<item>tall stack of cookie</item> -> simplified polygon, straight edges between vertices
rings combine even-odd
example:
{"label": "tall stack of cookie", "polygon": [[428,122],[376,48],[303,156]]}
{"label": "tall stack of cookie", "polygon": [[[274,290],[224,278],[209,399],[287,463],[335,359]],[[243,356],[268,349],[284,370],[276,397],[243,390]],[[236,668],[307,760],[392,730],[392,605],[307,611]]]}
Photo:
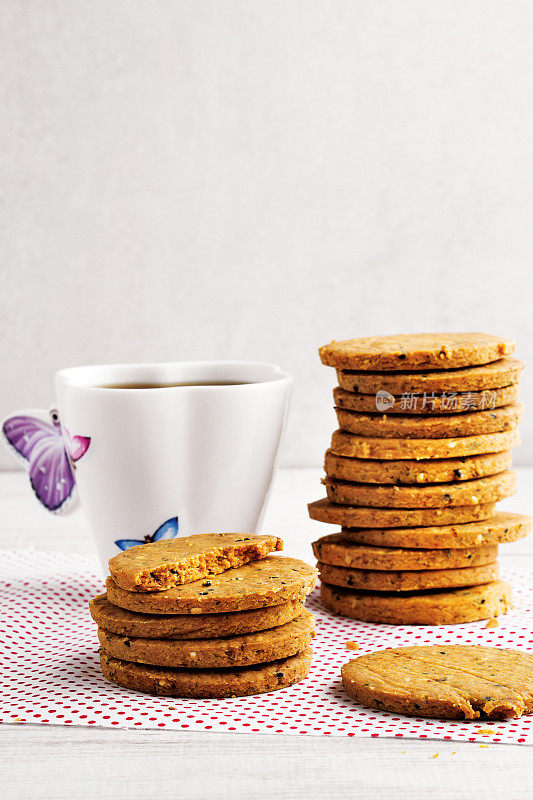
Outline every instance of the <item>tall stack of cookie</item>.
{"label": "tall stack of cookie", "polygon": [[100,595],[90,602],[91,615],[98,625],[101,663],[104,676],[117,685],[157,695],[205,698],[251,695],[280,689],[304,679],[309,671],[312,654],[310,644],[314,634],[314,617],[303,606],[305,598],[316,582],[316,570],[300,560],[268,554],[282,549],[283,543],[278,537],[223,533],[192,536],[133,547],[111,559],[106,595]]}
{"label": "tall stack of cookie", "polygon": [[332,343],[319,349],[322,362],[337,369],[339,386],[333,390],[339,430],[335,431],[325,461],[327,498],[309,504],[311,519],[342,525],[342,532],[320,538],[313,546],[322,579],[322,602],[329,610],[357,619],[389,623],[448,624],[490,618],[506,611],[512,603],[511,587],[498,579],[497,544],[526,536],[532,521],[523,515],[495,512],[495,503],[515,492],[515,474],[511,469],[511,448],[519,443],[518,423],[523,409],[517,400],[522,363],[511,356],[515,343],[483,333],[467,334],[429,334],[374,337]]}

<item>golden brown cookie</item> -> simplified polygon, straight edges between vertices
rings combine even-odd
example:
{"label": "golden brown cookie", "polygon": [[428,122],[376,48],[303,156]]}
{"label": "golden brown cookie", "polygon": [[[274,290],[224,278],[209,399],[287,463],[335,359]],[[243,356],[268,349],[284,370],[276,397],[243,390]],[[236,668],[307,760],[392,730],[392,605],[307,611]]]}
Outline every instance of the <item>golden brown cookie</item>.
{"label": "golden brown cookie", "polygon": [[489,389],[496,389],[516,384],[519,380],[524,364],[516,358],[504,358],[481,366],[458,369],[452,369],[413,373],[403,372],[359,372],[338,370],[337,374],[340,387],[348,391],[371,395],[381,390],[397,396],[407,393],[477,392]]}
{"label": "golden brown cookie", "polygon": [[[403,396],[394,396],[388,393],[383,398],[383,392],[372,395],[361,394],[344,390],[337,386],[333,391],[335,407],[362,413],[375,413],[423,415],[448,414],[455,414],[478,410],[489,410],[501,407],[517,401],[519,394],[519,384],[515,384],[503,388],[478,392],[462,392],[453,394],[407,394]],[[386,400],[386,409],[381,406]]]}
{"label": "golden brown cookie", "polygon": [[495,562],[498,552],[498,545],[450,549],[409,549],[357,544],[347,539],[340,533],[334,533],[320,538],[313,543],[313,551],[318,561],[327,564],[340,567],[377,570],[422,570],[449,569],[478,566]]}
{"label": "golden brown cookie", "polygon": [[464,457],[488,453],[494,453],[509,450],[521,443],[518,428],[499,433],[483,434],[458,438],[428,439],[382,438],[359,436],[338,430],[333,433],[332,438],[331,451],[336,455],[366,459],[405,460],[445,459],[453,457]]}
{"label": "golden brown cookie", "polygon": [[498,501],[513,494],[516,486],[516,475],[514,471],[509,470],[495,475],[468,481],[445,484],[411,485],[407,486],[370,484],[346,482],[328,478],[324,481],[328,497],[332,502],[345,505],[360,506],[404,508],[433,508],[449,506],[464,506]]}
{"label": "golden brown cookie", "polygon": [[510,405],[488,411],[476,411],[452,415],[411,415],[363,414],[336,408],[337,419],[340,429],[359,436],[398,439],[406,438],[415,439],[444,439],[501,433],[516,428],[522,415],[523,407],[522,403],[511,403]]}
{"label": "golden brown cookie", "polygon": [[506,451],[462,458],[426,460],[422,461],[411,460],[381,461],[370,459],[359,459],[336,455],[329,449],[325,455],[324,469],[328,477],[355,482],[376,484],[422,484],[469,480],[499,473],[509,468],[512,463],[512,451]]}
{"label": "golden brown cookie", "polygon": [[132,547],[111,558],[109,562],[110,573],[117,585],[126,590],[143,592],[160,591],[179,585],[193,582],[211,575],[216,575],[225,571],[264,557],[272,551],[283,550],[283,542],[277,536],[260,536],[243,533],[207,533],[159,541]]}
{"label": "golden brown cookie", "polygon": [[145,614],[127,610],[114,605],[107,600],[106,595],[99,595],[90,601],[89,606],[91,615],[98,625],[106,630],[122,636],[160,639],[204,639],[216,637],[237,636],[276,627],[299,617],[304,607],[300,601],[289,601],[269,607],[223,614]]}
{"label": "golden brown cookie", "polygon": [[342,666],[342,682],[347,693],[359,703],[377,709],[414,716],[460,719],[508,719],[533,712],[533,655],[523,651],[482,646],[448,645],[432,645],[379,650],[359,657]]}
{"label": "golden brown cookie", "polygon": [[489,363],[513,352],[516,344],[509,340],[483,333],[425,333],[423,334],[405,334],[393,336],[375,336],[342,341],[335,341],[319,348],[320,358],[323,364],[340,369],[371,371],[406,370],[449,369]]}
{"label": "golden brown cookie", "polygon": [[342,533],[343,537],[349,541],[382,547],[417,548],[429,549],[434,548],[461,548],[478,547],[514,541],[524,537],[531,531],[532,522],[530,517],[518,514],[499,512],[484,520],[461,524],[387,529],[344,528]]}
{"label": "golden brown cookie", "polygon": [[252,695],[278,690],[303,680],[309,672],[312,656],[312,649],[308,649],[291,657],[272,662],[239,669],[203,670],[164,668],[124,661],[110,657],[102,652],[100,657],[103,674],[112,683],[127,688],[155,695],[198,698],[219,698]]}
{"label": "golden brown cookie", "polygon": [[491,618],[507,612],[512,606],[512,591],[510,585],[501,580],[476,586],[458,589],[405,593],[382,593],[360,592],[321,583],[321,597],[323,605],[334,613],[354,619],[372,622],[406,625],[416,624],[427,625],[446,625],[464,623]]}
{"label": "golden brown cookie", "polygon": [[125,637],[98,628],[98,636],[102,650],[110,656],[124,660],[167,667],[202,668],[212,669],[247,666],[286,658],[306,650],[310,646],[314,633],[314,616],[305,609],[298,618],[285,624],[268,630],[237,636],[211,638],[207,639],[161,639]]}
{"label": "golden brown cookie", "polygon": [[486,565],[453,569],[440,569],[397,571],[387,571],[347,568],[318,563],[321,580],[330,585],[374,592],[405,592],[456,587],[472,586],[490,582],[498,579],[499,575],[498,564],[494,562]]}
{"label": "golden brown cookie", "polygon": [[315,584],[317,571],[300,560],[279,556],[268,556],[262,559],[204,580],[172,588],[162,592],[151,593],[130,592],[117,586],[112,578],[108,577],[106,585],[108,600],[115,605],[134,611],[151,614],[188,614],[223,613],[267,607],[289,601],[302,601]]}
{"label": "golden brown cookie", "polygon": [[394,528],[430,526],[439,525],[453,525],[478,520],[487,519],[494,514],[494,503],[483,503],[474,505],[439,508],[408,509],[347,506],[333,503],[329,499],[325,498],[308,504],[309,515],[312,519],[323,522],[340,525],[348,528]]}

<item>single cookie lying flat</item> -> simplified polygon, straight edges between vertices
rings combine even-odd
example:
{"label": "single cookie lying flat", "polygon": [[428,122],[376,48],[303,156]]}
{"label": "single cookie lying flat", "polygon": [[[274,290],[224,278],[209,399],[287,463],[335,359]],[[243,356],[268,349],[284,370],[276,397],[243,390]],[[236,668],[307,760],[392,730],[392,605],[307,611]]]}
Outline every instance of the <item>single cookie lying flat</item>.
{"label": "single cookie lying flat", "polygon": [[406,334],[393,336],[367,337],[330,343],[319,348],[320,358],[323,364],[341,369],[378,371],[383,370],[425,370],[429,368],[448,369],[489,363],[513,352],[516,344],[509,340],[483,333],[425,333],[423,334]]}
{"label": "single cookie lying flat", "polygon": [[405,393],[444,393],[479,391],[504,387],[518,383],[524,363],[514,358],[504,358],[481,366],[413,373],[403,372],[359,372],[338,370],[337,374],[340,387],[348,391],[372,395],[381,390],[400,396]]}
{"label": "single cookie lying flat", "polygon": [[532,526],[532,518],[519,514],[498,512],[485,520],[456,525],[439,525],[435,526],[386,529],[345,528],[342,535],[349,541],[365,544],[389,547],[426,548],[458,548],[477,547],[515,541],[528,535]]}
{"label": "single cookie lying flat", "polygon": [[388,571],[348,568],[318,563],[321,580],[330,585],[375,592],[405,592],[440,589],[478,585],[497,580],[499,576],[498,564],[494,562],[486,565],[452,569],[439,569],[400,571]]}
{"label": "single cookie lying flat", "polygon": [[460,549],[408,549],[357,544],[348,540],[341,533],[334,533],[320,538],[313,543],[313,551],[318,561],[327,564],[340,567],[377,570],[424,570],[452,569],[478,566],[495,562],[498,552],[498,545],[493,545]]}
{"label": "single cookie lying flat", "polygon": [[272,551],[283,550],[283,542],[277,536],[261,536],[239,533],[209,533],[160,541],[132,547],[110,559],[109,564],[110,572],[116,584],[126,590],[143,592],[164,590],[178,585],[190,583],[264,557]]}
{"label": "single cookie lying flat", "polygon": [[137,664],[110,657],[102,652],[100,657],[103,674],[111,682],[123,687],[156,695],[198,698],[219,698],[252,695],[278,690],[303,680],[309,672],[312,656],[312,649],[308,649],[291,657],[268,663],[239,669],[208,670],[163,668],[149,665]]}
{"label": "single cookie lying flat", "polygon": [[466,588],[407,593],[380,593],[362,592],[331,586],[325,583],[321,583],[321,599],[324,606],[335,613],[349,618],[372,622],[394,624],[446,625],[470,622],[494,617],[507,612],[512,606],[512,590],[508,583],[501,581],[494,582]]}
{"label": "single cookie lying flat", "polygon": [[[454,397],[446,393],[434,396],[411,393],[403,397],[390,395],[389,399],[394,401],[386,410],[386,414],[410,414],[414,415],[449,414],[463,413],[467,411],[495,409],[517,401],[519,393],[519,384],[514,384],[500,389],[456,393]],[[377,413],[384,412],[379,406],[380,397],[375,395],[360,394],[337,387],[333,390],[334,402],[337,407],[358,412]]]}
{"label": "single cookie lying flat", "polygon": [[259,560],[202,581],[198,581],[155,593],[129,592],[118,587],[112,578],[108,577],[106,585],[108,600],[115,605],[137,612],[153,614],[177,614],[224,613],[272,606],[288,601],[302,601],[315,585],[317,571],[300,560],[279,556],[268,556]]}
{"label": "single cookie lying flat", "polygon": [[515,428],[501,433],[483,434],[459,438],[427,439],[384,438],[365,436],[358,436],[339,430],[334,432],[332,436],[331,451],[337,455],[367,459],[385,459],[396,460],[413,459],[418,460],[460,457],[505,451],[520,444],[519,429]]}
{"label": "single cookie lying flat", "polygon": [[314,616],[305,609],[298,618],[285,624],[269,630],[224,638],[165,640],[167,639],[137,638],[121,636],[99,628],[98,635],[102,650],[110,656],[124,660],[167,667],[202,668],[225,668],[264,663],[285,658],[306,650],[311,643],[314,633]]}
{"label": "single cookie lying flat", "polygon": [[414,439],[444,439],[501,433],[516,428],[523,411],[523,405],[519,403],[512,403],[506,406],[488,411],[476,411],[452,415],[409,415],[365,414],[338,408],[336,410],[339,428],[350,433],[360,436],[399,439],[405,438]]}
{"label": "single cookie lying flat", "polygon": [[440,459],[419,461],[413,460],[379,461],[338,456],[327,450],[325,457],[324,469],[327,475],[335,479],[364,483],[393,484],[422,484],[469,480],[496,474],[508,469],[512,462],[512,452],[507,451],[462,458]]}
{"label": "single cookie lying flat", "polygon": [[124,636],[157,639],[204,639],[216,637],[237,636],[276,627],[299,617],[304,607],[300,601],[288,601],[271,607],[221,614],[146,614],[127,610],[114,605],[107,600],[106,595],[99,595],[89,602],[91,616],[100,627],[110,632]]}
{"label": "single cookie lying flat", "polygon": [[449,645],[433,645],[380,650],[357,658],[342,666],[342,683],[350,696],[363,705],[406,715],[455,719],[500,719],[513,718],[533,712],[533,655],[522,651],[481,646]]}
{"label": "single cookie lying flat", "polygon": [[406,486],[357,483],[340,481],[328,478],[324,481],[328,497],[332,502],[345,505],[360,506],[404,508],[434,508],[450,506],[465,506],[498,501],[513,494],[515,490],[516,480],[516,472],[508,470],[499,474],[469,481],[445,484],[414,485]]}
{"label": "single cookie lying flat", "polygon": [[490,518],[494,512],[494,503],[481,503],[476,505],[456,506],[445,508],[419,508],[415,509],[385,508],[350,506],[332,503],[329,499],[325,498],[308,504],[309,515],[312,519],[323,522],[335,524],[350,528],[364,528],[411,527],[460,524]]}

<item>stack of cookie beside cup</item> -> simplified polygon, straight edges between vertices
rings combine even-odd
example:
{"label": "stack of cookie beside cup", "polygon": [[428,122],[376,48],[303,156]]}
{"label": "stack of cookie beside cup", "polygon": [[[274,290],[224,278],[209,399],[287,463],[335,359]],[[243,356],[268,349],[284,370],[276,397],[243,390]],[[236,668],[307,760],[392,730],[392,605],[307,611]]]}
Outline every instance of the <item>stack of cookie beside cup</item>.
{"label": "stack of cookie beside cup", "polygon": [[100,595],[90,602],[91,615],[97,623],[102,670],[106,678],[118,685],[152,694],[183,697],[216,698],[264,693],[289,686],[305,678],[309,671],[312,654],[310,644],[314,634],[314,617],[303,606],[305,598],[315,585],[317,571],[300,560],[268,554],[282,548],[282,542],[276,536],[225,534],[203,534],[133,547],[111,559],[106,595]]}
{"label": "stack of cookie beside cup", "polygon": [[508,356],[515,350],[512,342],[486,334],[423,334],[358,339],[332,343],[319,349],[322,363],[336,368],[340,385],[333,391],[339,425],[325,458],[327,498],[309,504],[311,519],[342,525],[342,532],[323,537],[313,544],[322,579],[322,601],[331,611],[358,619],[396,623],[445,624],[490,618],[508,610],[512,602],[511,587],[498,579],[497,544],[526,536],[532,521],[523,515],[495,512],[495,503],[515,492],[515,474],[511,469],[511,448],[519,443],[518,424],[523,408],[517,401],[522,362]]}

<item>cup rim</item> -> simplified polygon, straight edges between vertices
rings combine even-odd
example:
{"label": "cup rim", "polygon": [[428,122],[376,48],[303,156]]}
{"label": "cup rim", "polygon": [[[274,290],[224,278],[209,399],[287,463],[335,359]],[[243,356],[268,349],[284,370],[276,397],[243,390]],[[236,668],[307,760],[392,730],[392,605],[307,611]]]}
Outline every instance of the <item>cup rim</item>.
{"label": "cup rim", "polygon": [[94,375],[97,371],[118,372],[156,370],[161,370],[180,367],[189,369],[197,367],[201,369],[209,368],[226,370],[250,369],[263,369],[272,373],[266,378],[243,383],[215,384],[195,384],[172,386],[159,386],[140,389],[132,387],[120,387],[119,392],[136,393],[142,391],[143,394],[190,390],[203,391],[254,391],[259,387],[275,383],[292,383],[293,377],[276,364],[269,362],[241,360],[197,360],[193,361],[141,362],[126,362],[77,366],[64,368],[56,372],[55,377],[56,386],[60,386],[101,393],[116,395],[118,389],[106,386],[95,385],[95,380],[84,382],[83,376]]}

